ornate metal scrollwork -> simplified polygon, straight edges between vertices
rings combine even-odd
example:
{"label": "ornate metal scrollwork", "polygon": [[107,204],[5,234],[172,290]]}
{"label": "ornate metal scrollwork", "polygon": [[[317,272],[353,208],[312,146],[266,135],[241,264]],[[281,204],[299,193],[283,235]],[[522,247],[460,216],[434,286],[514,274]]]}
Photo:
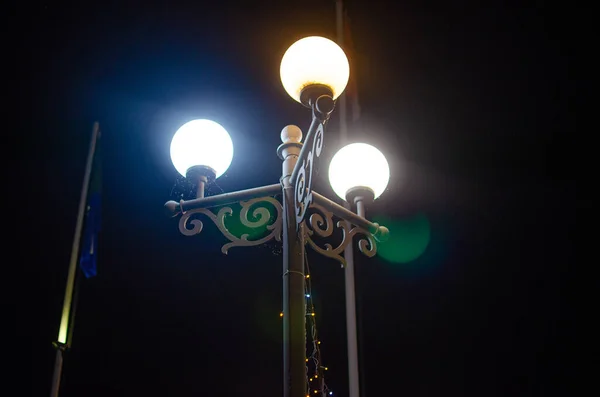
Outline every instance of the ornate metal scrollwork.
{"label": "ornate metal scrollwork", "polygon": [[[248,228],[257,228],[266,226],[266,230],[271,231],[268,235],[256,240],[250,240],[248,232],[239,236],[234,235],[225,225],[225,219],[234,213],[233,209],[229,206],[220,208],[216,214],[205,208],[196,209],[184,212],[181,217],[179,223],[179,229],[181,233],[187,236],[192,236],[200,233],[204,226],[202,220],[191,218],[197,214],[203,214],[210,219],[230,242],[223,245],[221,251],[226,255],[230,248],[238,246],[254,246],[263,244],[274,238],[277,242],[282,240],[282,206],[280,202],[272,197],[263,197],[240,202],[241,208],[239,219],[242,225]],[[271,218],[271,214],[264,204],[261,206],[255,206],[260,203],[269,203],[274,207],[277,213],[275,219],[272,223],[268,224]],[[254,208],[251,215],[255,220],[250,219],[250,209]],[[188,228],[188,224],[191,224],[192,228]]]}
{"label": "ornate metal scrollwork", "polygon": [[358,241],[359,250],[368,257],[372,257],[376,254],[377,248],[375,239],[369,231],[359,227],[350,225],[345,220],[340,220],[335,223],[336,227],[342,230],[342,242],[335,248],[329,243],[325,243],[323,248],[314,241],[313,236],[317,236],[323,238],[331,237],[334,231],[334,225],[333,214],[318,204],[312,203],[310,207],[317,211],[310,215],[307,223],[305,220],[305,233],[304,237],[306,242],[317,252],[323,255],[334,259],[341,263],[342,267],[346,265],[346,261],[342,254],[347,245],[352,243],[354,236],[359,235],[365,236]]}
{"label": "ornate metal scrollwork", "polygon": [[[324,123],[320,122],[316,130],[314,138],[312,142],[312,147],[307,153],[306,158],[302,159],[299,159],[302,163],[297,177],[295,182],[294,199],[296,218],[296,224],[300,225],[303,221],[307,210],[311,204],[313,199],[312,194],[312,189],[313,169],[315,160],[320,156],[323,145]],[[308,141],[306,144],[310,144]]]}

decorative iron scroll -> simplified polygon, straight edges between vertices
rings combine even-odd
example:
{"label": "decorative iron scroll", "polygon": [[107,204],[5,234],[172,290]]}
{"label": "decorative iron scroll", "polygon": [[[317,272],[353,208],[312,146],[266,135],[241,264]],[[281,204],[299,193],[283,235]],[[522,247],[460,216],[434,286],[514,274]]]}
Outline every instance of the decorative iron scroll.
{"label": "decorative iron scroll", "polygon": [[[311,148],[304,159],[299,159],[302,163],[297,177],[295,182],[294,201],[296,217],[296,225],[298,226],[303,222],[306,212],[313,200],[312,193],[312,189],[313,169],[315,160],[320,156],[323,145],[324,123],[320,122],[315,133]],[[309,141],[304,144],[311,144]]]}
{"label": "decorative iron scroll", "polygon": [[[268,235],[256,240],[250,240],[248,232],[238,237],[226,228],[225,221],[226,218],[233,215],[234,210],[230,207],[222,207],[216,214],[206,208],[196,209],[184,212],[181,217],[179,223],[179,229],[181,233],[187,236],[192,236],[200,233],[204,226],[202,220],[191,218],[197,214],[203,214],[210,219],[230,242],[223,245],[221,251],[226,255],[230,248],[238,246],[254,246],[263,244],[274,238],[280,242],[282,238],[282,206],[280,202],[272,197],[262,197],[240,202],[241,208],[239,218],[242,225],[249,228],[257,228],[266,226],[266,230],[271,231]],[[272,223],[268,224],[271,218],[271,214],[264,203],[269,203],[274,207],[277,213],[275,219]],[[251,215],[255,220],[249,218],[251,208],[254,208]],[[187,226],[191,223],[191,229]],[[263,203],[261,207],[258,203]]]}
{"label": "decorative iron scroll", "polygon": [[368,231],[359,227],[350,225],[347,221],[342,220],[336,221],[335,226],[339,229],[341,229],[343,234],[341,243],[335,248],[329,243],[325,243],[323,247],[319,246],[313,239],[313,235],[323,238],[331,237],[334,231],[334,225],[333,214],[318,204],[312,203],[310,207],[318,211],[311,214],[304,227],[305,233],[304,237],[306,242],[317,252],[323,255],[334,259],[341,263],[342,267],[346,265],[346,259],[341,255],[348,244],[351,244],[354,236],[359,235],[365,236],[358,241],[359,250],[368,257],[372,257],[376,254],[377,248],[374,236]]}

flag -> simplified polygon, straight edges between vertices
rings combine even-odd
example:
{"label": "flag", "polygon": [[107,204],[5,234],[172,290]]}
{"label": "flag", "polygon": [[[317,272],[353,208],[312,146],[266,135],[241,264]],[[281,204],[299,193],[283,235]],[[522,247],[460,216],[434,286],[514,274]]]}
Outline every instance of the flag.
{"label": "flag", "polygon": [[53,343],[56,348],[56,357],[52,382],[51,397],[58,397],[63,364],[63,354],[71,344],[74,320],[76,311],[79,279],[77,272],[77,264],[79,263],[81,271],[86,277],[96,276],[96,267],[98,236],[100,224],[101,170],[100,162],[101,156],[97,149],[100,134],[98,121],[93,126],[92,137],[86,162],[83,184],[78,208],[76,224],[70,259],[59,331],[57,341]]}
{"label": "flag", "polygon": [[101,224],[101,202],[102,180],[101,152],[100,147],[100,134],[98,134],[91,173],[91,177],[87,197],[86,214],[84,224],[84,228],[80,250],[79,265],[82,272],[86,278],[94,277],[97,273],[97,262],[98,240]]}

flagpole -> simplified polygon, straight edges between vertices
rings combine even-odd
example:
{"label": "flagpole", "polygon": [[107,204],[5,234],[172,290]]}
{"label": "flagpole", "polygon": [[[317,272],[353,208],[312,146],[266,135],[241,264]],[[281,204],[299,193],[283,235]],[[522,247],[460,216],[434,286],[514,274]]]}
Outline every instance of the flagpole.
{"label": "flagpole", "polygon": [[[345,144],[347,140],[347,111],[346,96],[345,92],[342,92],[338,99],[339,104],[336,106],[339,110],[340,122],[340,132],[342,144]],[[336,19],[337,41],[340,47],[344,48],[344,15],[343,0],[336,0]]]}
{"label": "flagpole", "polygon": [[[358,359],[357,332],[356,307],[354,253],[353,244],[348,244],[344,250],[344,257],[346,261],[345,272],[345,289],[347,336],[348,364],[349,386],[349,397],[359,397],[359,382]],[[340,132],[342,145],[345,145],[348,139],[347,124],[347,105],[345,93],[342,93],[339,98]],[[336,20],[337,40],[339,45],[344,48],[344,9],[342,0],[336,0]],[[344,204],[346,208],[351,209],[350,204],[345,202]]]}
{"label": "flagpole", "polygon": [[91,176],[94,155],[96,148],[97,139],[99,134],[99,123],[95,122],[93,126],[92,137],[89,148],[78,210],[75,232],[73,241],[69,266],[61,319],[57,343],[55,343],[56,351],[56,357],[50,397],[58,397],[59,390],[62,371],[64,351],[69,346],[70,340],[69,326],[73,301],[73,294],[75,285],[77,270],[77,265],[82,232],[86,209],[87,199]]}

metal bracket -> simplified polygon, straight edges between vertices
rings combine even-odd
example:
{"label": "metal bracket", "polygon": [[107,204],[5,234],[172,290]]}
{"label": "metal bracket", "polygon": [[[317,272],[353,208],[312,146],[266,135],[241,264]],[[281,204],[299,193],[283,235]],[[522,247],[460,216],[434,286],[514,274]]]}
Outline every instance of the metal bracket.
{"label": "metal bracket", "polygon": [[[204,208],[192,209],[183,213],[179,222],[179,229],[182,234],[188,236],[192,236],[200,233],[203,229],[203,221],[194,218],[198,214],[202,214],[210,219],[230,242],[223,245],[221,251],[227,255],[229,248],[240,246],[254,246],[263,244],[274,238],[277,242],[282,240],[283,211],[281,203],[273,197],[261,197],[239,202],[242,208],[239,214],[239,219],[242,225],[249,228],[257,228],[266,226],[266,230],[271,231],[268,235],[256,240],[249,240],[249,234],[243,234],[238,237],[228,230],[225,224],[225,219],[234,213],[233,209],[228,206],[220,208],[216,214],[208,209]],[[274,221],[270,224],[271,214],[265,203],[271,204],[276,209],[276,216]],[[249,216],[251,208],[254,208],[250,215],[256,220],[251,220]],[[191,223],[191,229],[187,226]],[[263,203],[262,207],[259,203]]]}
{"label": "metal bracket", "polygon": [[[302,162],[299,169],[297,177],[294,184],[294,202],[296,218],[296,224],[299,225],[303,222],[306,212],[313,200],[312,190],[313,170],[315,161],[320,155],[323,146],[324,124],[319,122],[312,141],[312,148],[306,152],[306,157],[300,159]],[[311,142],[306,143],[311,145]]]}
{"label": "metal bracket", "polygon": [[[354,236],[359,235],[363,236],[358,242],[359,250],[368,257],[373,257],[377,251],[377,247],[375,237],[366,229],[356,226],[345,220],[339,220],[335,224],[333,218],[334,214],[318,204],[312,203],[309,207],[317,211],[310,215],[308,222],[304,221],[305,226],[303,229],[305,230],[304,239],[315,251],[325,256],[335,259],[344,267],[347,264],[345,258],[341,255],[346,247],[352,243]],[[334,225],[338,228],[342,230],[342,240],[338,246],[334,248],[331,243],[325,243],[323,247],[319,246],[312,237],[317,237],[326,238],[331,237],[334,231]]]}
{"label": "metal bracket", "polygon": [[333,94],[329,88],[321,85],[314,85],[306,89],[306,96],[307,100],[306,104],[312,108],[313,118],[296,164],[290,177],[291,184],[294,184],[294,208],[296,216],[296,227],[298,229],[304,220],[307,210],[313,200],[312,187],[314,163],[320,155],[324,141],[324,134],[325,126],[334,108],[335,103],[332,97]]}

